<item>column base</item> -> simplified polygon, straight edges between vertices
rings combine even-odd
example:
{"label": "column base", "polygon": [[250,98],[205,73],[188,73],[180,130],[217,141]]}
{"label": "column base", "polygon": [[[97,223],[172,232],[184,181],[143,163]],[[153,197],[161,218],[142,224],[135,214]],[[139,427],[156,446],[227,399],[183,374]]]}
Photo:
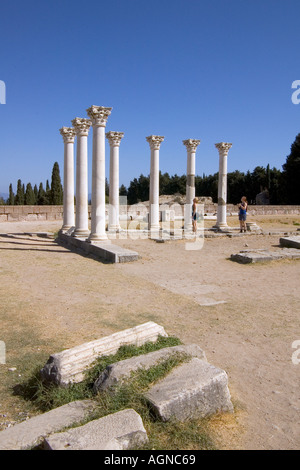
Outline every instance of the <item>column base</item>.
{"label": "column base", "polygon": [[94,233],[89,235],[86,241],[91,243],[96,242],[107,241],[108,239],[107,235],[105,234],[100,234]]}
{"label": "column base", "polygon": [[75,229],[75,230],[72,235],[73,237],[78,238],[82,238],[87,239],[85,238],[89,237],[90,232],[88,230],[82,229]]}

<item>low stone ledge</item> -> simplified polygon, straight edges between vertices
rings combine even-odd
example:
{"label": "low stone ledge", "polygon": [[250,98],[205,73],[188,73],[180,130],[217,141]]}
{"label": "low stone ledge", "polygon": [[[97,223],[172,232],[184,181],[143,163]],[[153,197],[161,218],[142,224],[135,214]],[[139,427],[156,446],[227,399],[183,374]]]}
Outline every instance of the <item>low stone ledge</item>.
{"label": "low stone ledge", "polygon": [[298,235],[291,237],[286,237],[280,238],[280,245],[289,248],[293,248],[300,249],[300,236]]}
{"label": "low stone ledge", "polygon": [[137,252],[112,244],[111,244],[110,240],[97,243],[91,243],[86,241],[61,232],[59,232],[57,240],[59,242],[65,246],[81,250],[87,254],[91,254],[100,260],[112,263],[121,263],[135,261],[139,259],[139,255]]}
{"label": "low stone ledge", "polygon": [[174,418],[180,421],[183,421],[194,418],[200,418],[220,412],[234,412],[228,387],[228,380],[226,372],[213,366],[202,360],[197,358],[192,358],[189,362],[177,367],[166,377],[153,386],[145,395],[146,399],[158,418],[164,421],[168,421]]}
{"label": "low stone ledge", "polygon": [[167,359],[177,354],[181,354],[193,357],[197,357],[202,360],[206,361],[206,357],[204,352],[196,343],[191,345],[182,345],[163,348],[157,351],[123,360],[107,366],[105,370],[94,383],[94,392],[105,390],[120,383],[125,379],[130,377],[131,373],[136,371],[141,368],[148,369],[159,362]]}
{"label": "low stone ledge", "polygon": [[52,410],[43,414],[34,417],[13,426],[0,432],[0,450],[23,450],[31,448],[41,444],[44,438],[51,433],[59,431],[78,422],[82,421],[93,408],[94,406],[92,400],[83,400],[81,401],[75,401]]}
{"label": "low stone ledge", "polygon": [[120,346],[132,344],[138,346],[142,345],[149,341],[154,342],[161,336],[168,336],[163,327],[153,322],[147,322],[147,323],[125,330],[113,334],[94,341],[85,343],[81,345],[63,351],[50,356],[47,362],[41,371],[41,376],[44,381],[51,382],[64,386],[70,383],[79,382],[84,379],[84,373],[99,356],[109,355],[116,353]]}
{"label": "low stone ledge", "polygon": [[148,437],[141,418],[133,409],[127,409],[90,422],[85,425],[60,433],[53,434],[45,439],[43,447],[47,450],[129,450],[140,445],[142,445],[148,441]]}

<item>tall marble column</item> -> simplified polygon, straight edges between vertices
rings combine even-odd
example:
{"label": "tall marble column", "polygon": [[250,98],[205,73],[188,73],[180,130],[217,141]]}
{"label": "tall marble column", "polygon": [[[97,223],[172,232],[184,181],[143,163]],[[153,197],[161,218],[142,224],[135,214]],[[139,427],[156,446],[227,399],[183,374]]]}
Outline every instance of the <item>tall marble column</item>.
{"label": "tall marble column", "polygon": [[191,213],[193,200],[195,197],[195,162],[196,150],[199,144],[200,144],[200,140],[188,139],[183,141],[183,143],[186,147],[187,151],[187,171],[186,194],[186,202],[185,219],[184,224],[185,230],[192,230],[192,222]]}
{"label": "tall marble column", "polygon": [[161,143],[164,141],[164,136],[151,135],[146,138],[150,146],[151,152],[150,175],[150,182],[149,219],[149,230],[152,232],[158,232],[160,227],[159,222],[159,151]]}
{"label": "tall marble column", "polygon": [[105,129],[108,117],[111,113],[112,108],[109,108],[101,106],[94,106],[94,105],[87,109],[87,115],[91,118],[93,129],[93,145],[92,168],[92,185],[91,218],[91,232],[89,237],[89,241],[99,241],[107,239],[106,231],[105,212]]}
{"label": "tall marble column", "polygon": [[217,220],[216,227],[221,229],[228,227],[227,222],[227,205],[226,207],[227,201],[227,158],[229,150],[233,144],[231,143],[222,142],[215,145],[219,152],[219,166],[218,189],[218,199]]}
{"label": "tall marble column", "polygon": [[119,149],[121,140],[125,134],[121,132],[117,132],[112,131],[105,133],[110,145],[110,165],[109,188],[109,212],[108,231],[117,231],[120,229],[119,218]]}
{"label": "tall marble column", "polygon": [[61,230],[64,232],[68,230],[75,225],[74,208],[74,150],[75,132],[74,128],[70,127],[62,127],[60,130],[64,143],[64,175],[63,198],[63,225]]}
{"label": "tall marble column", "polygon": [[90,125],[91,127],[91,121],[84,118],[75,118],[72,122],[77,138],[76,165],[76,206],[75,229],[73,236],[79,238],[85,238],[89,235],[88,220],[88,160],[87,141]]}

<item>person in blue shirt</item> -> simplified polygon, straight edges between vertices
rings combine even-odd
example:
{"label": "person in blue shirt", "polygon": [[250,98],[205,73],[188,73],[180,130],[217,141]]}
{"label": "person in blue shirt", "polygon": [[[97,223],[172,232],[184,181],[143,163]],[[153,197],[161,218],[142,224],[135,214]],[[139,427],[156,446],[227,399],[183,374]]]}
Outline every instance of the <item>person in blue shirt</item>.
{"label": "person in blue shirt", "polygon": [[245,232],[246,232],[246,227],[247,209],[248,205],[247,200],[245,196],[244,195],[241,199],[241,202],[238,207],[239,207],[239,213],[240,229],[240,233]]}

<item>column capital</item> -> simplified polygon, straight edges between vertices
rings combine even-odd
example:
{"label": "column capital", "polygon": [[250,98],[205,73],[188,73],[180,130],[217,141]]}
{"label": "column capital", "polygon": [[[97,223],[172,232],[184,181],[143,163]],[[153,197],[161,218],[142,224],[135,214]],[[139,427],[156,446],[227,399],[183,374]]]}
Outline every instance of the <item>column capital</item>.
{"label": "column capital", "polygon": [[232,146],[232,143],[222,142],[218,143],[216,143],[215,146],[218,150],[221,155],[226,156],[227,156],[229,150]]}
{"label": "column capital", "polygon": [[91,118],[93,127],[94,126],[102,127],[106,127],[106,125],[108,117],[111,113],[112,108],[111,107],[107,107],[99,106],[92,105],[91,107],[86,110],[89,117]]}
{"label": "column capital", "polygon": [[85,136],[87,136],[89,131],[89,129],[92,124],[91,120],[84,118],[80,118],[76,117],[76,118],[72,120],[72,124],[74,127],[76,135]]}
{"label": "column capital", "polygon": [[121,139],[123,138],[124,134],[125,133],[121,132],[110,131],[106,133],[106,138],[108,139],[110,146],[115,147],[119,147],[120,145]]}
{"label": "column capital", "polygon": [[59,129],[61,135],[62,135],[65,144],[66,143],[74,143],[75,137],[75,129],[72,127],[63,127]]}
{"label": "column capital", "polygon": [[196,152],[196,150],[201,141],[200,140],[192,139],[186,139],[188,140],[183,140],[183,143],[186,147],[188,151],[192,152]]}
{"label": "column capital", "polygon": [[150,146],[151,150],[159,150],[160,148],[161,142],[165,141],[163,136],[151,135],[147,137],[146,138],[146,139]]}

